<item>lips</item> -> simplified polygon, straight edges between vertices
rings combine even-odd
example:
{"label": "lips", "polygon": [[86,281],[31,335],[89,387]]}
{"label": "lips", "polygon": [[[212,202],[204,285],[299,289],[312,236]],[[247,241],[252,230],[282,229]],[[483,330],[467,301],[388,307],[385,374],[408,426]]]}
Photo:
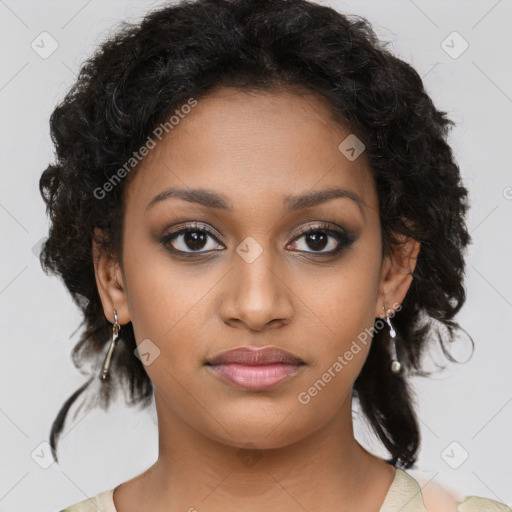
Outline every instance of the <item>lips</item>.
{"label": "lips", "polygon": [[223,352],[205,363],[208,370],[213,375],[225,382],[247,391],[262,391],[271,389],[298,375],[306,363],[294,355],[275,347],[266,347],[257,349],[250,347],[243,347]]}
{"label": "lips", "polygon": [[235,363],[242,365],[254,366],[259,365],[284,364],[300,365],[305,364],[302,360],[283,350],[275,347],[254,348],[250,347],[242,347],[226,351],[207,361],[207,365],[213,365]]}

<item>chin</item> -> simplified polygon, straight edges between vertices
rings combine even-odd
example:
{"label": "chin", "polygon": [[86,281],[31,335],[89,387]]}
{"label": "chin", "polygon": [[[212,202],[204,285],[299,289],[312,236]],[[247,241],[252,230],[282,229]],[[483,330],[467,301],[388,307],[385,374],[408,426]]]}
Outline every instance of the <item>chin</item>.
{"label": "chin", "polygon": [[219,429],[217,424],[214,427],[216,432],[204,432],[205,435],[217,441],[225,444],[229,446],[241,449],[264,450],[284,448],[301,440],[314,432],[314,427],[310,425],[300,425],[297,420],[294,414],[289,414],[289,410],[274,420],[261,421],[255,422],[244,416],[238,415],[237,418],[241,417],[245,420],[243,424],[237,423],[233,421],[230,422],[220,421],[221,424],[229,425],[228,429],[230,436],[224,429]]}

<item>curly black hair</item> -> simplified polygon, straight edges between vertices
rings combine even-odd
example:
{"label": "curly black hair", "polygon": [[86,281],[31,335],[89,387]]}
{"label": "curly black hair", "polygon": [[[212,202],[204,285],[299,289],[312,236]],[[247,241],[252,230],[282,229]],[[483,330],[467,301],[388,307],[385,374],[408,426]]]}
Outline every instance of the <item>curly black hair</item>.
{"label": "curly black hair", "polygon": [[[370,425],[391,455],[389,463],[405,468],[414,467],[420,443],[420,434],[407,375],[428,375],[421,367],[425,345],[436,338],[450,360],[443,343],[453,341],[458,324],[452,319],[465,302],[464,275],[464,251],[471,240],[465,221],[469,196],[446,138],[452,122],[445,112],[437,110],[424,88],[419,74],[408,64],[395,56],[378,38],[366,18],[342,13],[307,0],[187,0],[150,10],[139,23],[122,23],[81,67],[75,83],[50,116],[51,139],[55,146],[55,161],[41,175],[39,186],[51,222],[49,234],[39,257],[44,271],[60,276],[83,314],[85,327],[71,354],[76,367],[103,360],[113,327],[105,317],[95,281],[92,247],[93,238],[122,261],[123,191],[138,167],[100,200],[97,192],[167,118],[192,97],[198,99],[223,86],[244,90],[271,91],[278,88],[305,89],[327,100],[334,118],[345,122],[362,141],[377,188],[384,255],[404,235],[419,241],[421,245],[410,288],[394,320],[399,358],[406,371],[398,374],[390,372],[389,330],[376,328],[370,352],[352,391]],[[100,386],[99,403],[105,409],[118,389],[123,389],[128,405],[150,405],[154,389],[141,361],[133,355],[136,345],[132,324],[123,326],[111,366],[115,379]],[[50,443],[57,461],[57,441],[72,403],[99,377],[96,373],[64,403],[51,428]],[[94,234],[97,227],[105,234],[101,239]]]}

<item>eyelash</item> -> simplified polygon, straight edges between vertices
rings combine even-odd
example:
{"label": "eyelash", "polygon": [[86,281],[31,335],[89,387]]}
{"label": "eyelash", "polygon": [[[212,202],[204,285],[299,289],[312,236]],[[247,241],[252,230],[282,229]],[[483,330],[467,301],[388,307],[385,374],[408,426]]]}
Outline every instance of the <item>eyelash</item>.
{"label": "eyelash", "polygon": [[[325,252],[315,251],[298,251],[317,256],[334,256],[350,246],[355,241],[355,237],[344,230],[337,230],[330,227],[330,225],[324,222],[316,226],[309,226],[300,230],[298,235],[289,243],[294,243],[304,236],[315,233],[322,233],[332,236],[338,243],[338,247],[333,250]],[[164,236],[160,241],[167,249],[173,253],[186,257],[195,257],[218,251],[217,249],[206,251],[202,250],[196,251],[182,251],[171,246],[170,242],[178,237],[187,233],[206,233],[218,242],[221,243],[218,239],[219,235],[214,231],[197,223],[193,223]]]}

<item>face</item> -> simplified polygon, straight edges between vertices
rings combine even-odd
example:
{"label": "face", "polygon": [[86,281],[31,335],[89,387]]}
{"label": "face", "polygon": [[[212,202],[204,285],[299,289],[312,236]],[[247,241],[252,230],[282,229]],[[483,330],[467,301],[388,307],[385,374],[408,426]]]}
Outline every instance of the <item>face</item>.
{"label": "face", "polygon": [[[251,443],[260,448],[277,448],[308,436],[338,416],[349,401],[353,384],[367,357],[371,340],[363,344],[361,334],[374,325],[375,317],[381,316],[384,301],[388,307],[402,300],[410,283],[405,272],[382,255],[377,191],[364,152],[354,161],[337,148],[351,132],[333,121],[327,105],[318,96],[288,92],[252,93],[222,88],[199,101],[149,153],[125,190],[125,225],[122,262],[109,262],[105,257],[96,263],[97,281],[106,316],[113,322],[112,311],[116,308],[121,326],[131,320],[140,352],[146,354],[146,370],[154,386],[159,404],[175,419],[207,437],[236,447]],[[270,346],[281,349],[301,361],[301,365],[272,365],[264,375],[233,365],[221,366],[223,372],[233,371],[231,382],[206,363],[225,351],[246,346],[256,348]]]}

